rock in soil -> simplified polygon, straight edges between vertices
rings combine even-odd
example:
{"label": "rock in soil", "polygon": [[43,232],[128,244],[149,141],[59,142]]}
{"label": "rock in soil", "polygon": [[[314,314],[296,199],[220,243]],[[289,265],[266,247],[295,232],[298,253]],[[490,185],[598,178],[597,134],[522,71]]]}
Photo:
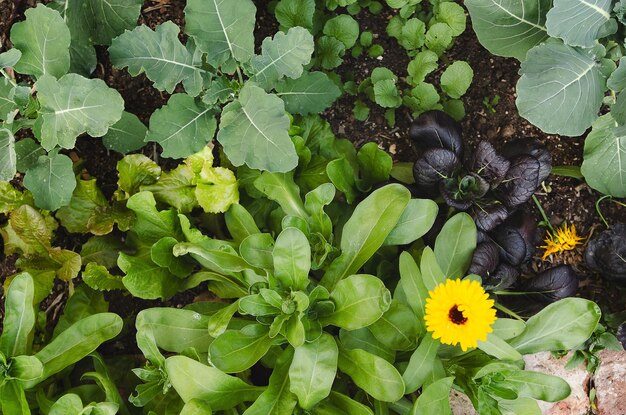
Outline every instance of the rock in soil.
{"label": "rock in soil", "polygon": [[598,415],[626,415],[626,351],[620,352],[605,350],[600,353],[601,363],[597,373],[594,378],[596,393],[596,406]]}

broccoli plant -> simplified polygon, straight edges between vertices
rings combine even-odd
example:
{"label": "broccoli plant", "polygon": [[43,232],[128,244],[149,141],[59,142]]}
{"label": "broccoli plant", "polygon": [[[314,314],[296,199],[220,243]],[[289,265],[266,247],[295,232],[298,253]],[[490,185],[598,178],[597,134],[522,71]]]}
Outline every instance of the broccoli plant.
{"label": "broccoli plant", "polygon": [[532,0],[495,2],[491,0],[469,0],[465,3],[470,13],[479,41],[493,54],[517,58],[521,63],[516,102],[520,115],[546,132],[570,136],[581,136],[589,127],[593,127],[585,142],[584,157],[581,172],[591,187],[603,193],[619,197],[626,197],[626,165],[622,161],[626,156],[626,133],[624,127],[626,120],[626,64],[623,30],[625,22],[626,2],[605,0],[591,2],[563,0]]}

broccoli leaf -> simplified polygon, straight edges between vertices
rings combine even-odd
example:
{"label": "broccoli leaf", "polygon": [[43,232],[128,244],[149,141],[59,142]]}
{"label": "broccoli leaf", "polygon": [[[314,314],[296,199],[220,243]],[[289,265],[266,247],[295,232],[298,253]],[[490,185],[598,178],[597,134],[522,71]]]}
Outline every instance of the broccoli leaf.
{"label": "broccoli leaf", "polygon": [[237,1],[225,0],[188,0],[185,10],[186,33],[194,38],[200,50],[207,53],[207,62],[212,66],[216,67],[225,63],[232,58],[241,63],[248,62],[254,53],[254,33],[256,8],[251,0],[241,0]]}
{"label": "broccoli leaf", "polygon": [[549,36],[560,38],[568,45],[589,48],[595,46],[595,40],[617,32],[617,24],[610,14],[612,7],[613,1],[609,0],[554,0],[554,6],[548,12],[546,16],[546,25]]}
{"label": "broccoli leaf", "polygon": [[127,67],[130,74],[134,76],[144,72],[157,89],[172,93],[177,85],[182,81],[188,93],[196,95],[200,92],[195,85],[201,84],[201,69],[195,66],[194,57],[178,39],[179,27],[170,20],[156,27],[155,31],[144,25],[137,27],[132,31],[128,31],[113,40],[109,50],[111,61],[115,67],[120,68]]}
{"label": "broccoli leaf", "polygon": [[58,79],[47,75],[43,76],[37,81],[38,97],[41,105],[40,116],[34,128],[41,127],[41,146],[48,151],[57,146],[69,149],[74,147],[76,138],[85,132],[94,137],[99,137],[105,135],[110,127],[121,118],[124,106],[124,102],[120,94],[115,90],[110,88],[101,79],[88,79],[76,74],[68,74]]}
{"label": "broccoli leaf", "polygon": [[290,123],[289,119],[285,113],[283,101],[274,95],[265,93],[262,89],[249,82],[240,91],[239,99],[228,104],[224,109],[221,116],[220,127],[217,137],[230,161],[236,166],[245,164],[252,168],[278,172],[286,172],[296,167],[298,159],[294,146],[288,134]]}
{"label": "broccoli leaf", "polygon": [[601,106],[605,88],[605,80],[592,52],[560,44],[542,44],[529,51],[526,60],[522,63],[520,71],[521,75],[517,85],[518,96],[516,102],[520,115],[547,133],[553,133],[571,136],[582,135],[596,118]]}
{"label": "broccoli leaf", "polygon": [[107,133],[102,137],[103,143],[107,148],[125,154],[139,149],[145,145],[145,137],[147,132],[147,128],[139,119],[136,115],[128,112],[123,112],[119,121],[109,128]]}
{"label": "broccoli leaf", "polygon": [[472,21],[472,25],[481,44],[487,48],[491,53],[501,56],[514,57],[520,61],[524,60],[528,51],[548,38],[546,26],[546,14],[552,5],[552,0],[466,0],[465,4],[469,11]]}
{"label": "broccoli leaf", "polygon": [[15,65],[15,70],[23,74],[32,75],[37,78],[46,74],[56,77],[60,77],[68,71],[70,64],[70,32],[63,19],[58,12],[40,4],[36,7],[25,11],[26,21],[14,24],[11,30],[11,41],[16,49],[21,51],[22,55],[20,59]]}
{"label": "broccoli leaf", "polygon": [[269,91],[275,84],[279,80],[286,76],[293,79],[299,78],[303,72],[303,66],[309,64],[314,48],[313,36],[306,29],[299,27],[290,28],[286,34],[282,32],[277,32],[273,38],[266,37],[262,44],[262,54],[254,56],[251,61],[251,71],[254,76],[254,80],[261,86]]}
{"label": "broccoli leaf", "polygon": [[304,72],[300,78],[294,80],[288,79],[276,85],[276,95],[282,98],[285,103],[285,109],[290,113],[295,113],[304,115],[322,112],[327,108],[341,95],[341,91],[331,79],[323,72]]}
{"label": "broccoli leaf", "polygon": [[39,157],[37,164],[28,170],[24,178],[24,186],[31,191],[34,197],[35,203],[40,208],[53,211],[69,203],[72,197],[72,193],[76,185],[71,159],[65,155],[59,154],[50,156],[46,155]]}
{"label": "broccoli leaf", "polygon": [[15,140],[13,135],[10,130],[2,128],[0,131],[0,181],[11,181],[17,172],[17,163],[15,147]]}
{"label": "broccoli leaf", "polygon": [[618,197],[626,197],[626,129],[617,125],[611,114],[606,114],[594,122],[592,130],[587,137],[585,141],[583,162],[581,168],[582,173],[590,187],[603,193]]}
{"label": "broccoli leaf", "polygon": [[144,141],[153,141],[159,143],[163,148],[162,157],[181,158],[191,155],[201,149],[215,136],[216,122],[212,108],[204,106],[201,102],[186,94],[173,94],[165,106],[153,113],[150,119],[150,126]]}

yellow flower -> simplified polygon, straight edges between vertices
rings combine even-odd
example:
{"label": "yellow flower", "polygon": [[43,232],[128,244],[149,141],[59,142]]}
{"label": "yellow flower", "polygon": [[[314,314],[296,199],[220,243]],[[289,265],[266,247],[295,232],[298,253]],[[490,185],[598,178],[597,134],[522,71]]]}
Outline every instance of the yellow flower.
{"label": "yellow flower", "polygon": [[452,345],[460,344],[463,351],[477,347],[477,342],[486,340],[488,333],[492,332],[492,325],[496,319],[496,311],[493,307],[494,301],[490,300],[480,284],[473,280],[458,280],[449,280],[439,285],[429,292],[425,307],[425,317],[426,327],[434,339],[440,339],[441,343]]}
{"label": "yellow flower", "polygon": [[540,247],[545,249],[545,250],[542,260],[546,260],[550,255],[574,249],[577,245],[581,244],[584,239],[583,237],[577,235],[576,229],[573,223],[569,228],[566,223],[552,232],[548,231],[546,238],[544,241],[546,245]]}

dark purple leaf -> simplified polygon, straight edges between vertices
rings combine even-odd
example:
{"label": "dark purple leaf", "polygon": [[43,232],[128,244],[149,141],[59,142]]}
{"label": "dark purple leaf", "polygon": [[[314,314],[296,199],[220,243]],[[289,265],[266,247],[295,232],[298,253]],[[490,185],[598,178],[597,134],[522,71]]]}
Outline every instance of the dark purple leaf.
{"label": "dark purple leaf", "polygon": [[623,348],[626,349],[626,322],[624,322],[618,327],[616,336],[617,338],[621,343]]}
{"label": "dark purple leaf", "polygon": [[520,291],[528,292],[530,296],[538,301],[551,303],[567,297],[575,296],[578,286],[578,277],[570,265],[561,265],[546,270],[540,273],[533,278],[529,280],[525,286],[520,287]]}
{"label": "dark purple leaf", "polygon": [[524,239],[527,245],[533,248],[528,255],[530,257],[534,252],[534,248],[537,243],[537,222],[534,216],[525,210],[516,210],[505,223],[506,226],[516,229]]}
{"label": "dark purple leaf", "polygon": [[484,141],[480,141],[472,159],[470,170],[484,178],[494,187],[504,179],[510,166],[510,161],[498,154],[492,145],[488,142]]}
{"label": "dark purple leaf", "polygon": [[536,190],[540,183],[539,179],[539,175],[541,167],[539,161],[531,156],[519,156],[513,159],[504,181],[499,188],[501,192],[500,197],[505,204],[510,207],[514,207],[522,204],[529,200]]}
{"label": "dark purple leaf", "polygon": [[492,240],[491,239],[487,233],[478,228],[477,231],[477,244],[479,244],[485,242],[489,242]]}
{"label": "dark purple leaf", "polygon": [[499,246],[501,258],[513,266],[518,266],[529,259],[532,254],[533,247],[529,247],[527,242],[519,230],[508,226],[500,226],[494,230],[491,234],[493,241]]}
{"label": "dark purple leaf", "polygon": [[439,187],[441,195],[448,206],[452,207],[461,211],[465,211],[471,207],[473,203],[473,198],[463,199],[458,199],[455,197],[459,196],[448,190],[444,182],[441,182]]}
{"label": "dark purple leaf", "polygon": [[442,148],[452,151],[458,158],[462,158],[463,151],[462,132],[460,124],[443,111],[433,110],[422,114],[414,120],[410,128],[409,135],[415,148],[421,153],[432,148]]}
{"label": "dark purple leaf", "polygon": [[540,165],[539,182],[543,181],[547,178],[551,171],[551,157],[550,153],[546,147],[534,139],[517,139],[507,143],[502,147],[501,154],[509,160],[521,155],[529,155],[535,158],[539,161]]}
{"label": "dark purple leaf", "polygon": [[434,189],[440,181],[451,176],[454,171],[459,167],[460,163],[458,157],[450,150],[439,148],[426,150],[424,154],[415,162],[413,172],[417,184],[427,189]]}
{"label": "dark purple leaf", "polygon": [[616,224],[609,229],[602,232],[595,238],[589,242],[585,254],[585,258],[588,266],[592,269],[598,272],[606,279],[622,284],[626,284],[626,224]]}
{"label": "dark purple leaf", "polygon": [[491,242],[484,242],[479,244],[478,244],[473,254],[472,262],[468,270],[468,274],[475,274],[485,278],[489,275],[494,272],[500,261],[499,256],[499,250],[497,245]]}
{"label": "dark purple leaf", "polygon": [[506,220],[510,214],[508,209],[502,204],[497,201],[484,206],[477,204],[472,208],[471,214],[475,221],[477,228],[486,232],[491,231]]}
{"label": "dark purple leaf", "polygon": [[483,279],[483,285],[486,289],[494,291],[497,290],[505,290],[509,288],[514,285],[518,278],[520,273],[517,269],[505,263],[500,263],[495,272],[487,277]]}

